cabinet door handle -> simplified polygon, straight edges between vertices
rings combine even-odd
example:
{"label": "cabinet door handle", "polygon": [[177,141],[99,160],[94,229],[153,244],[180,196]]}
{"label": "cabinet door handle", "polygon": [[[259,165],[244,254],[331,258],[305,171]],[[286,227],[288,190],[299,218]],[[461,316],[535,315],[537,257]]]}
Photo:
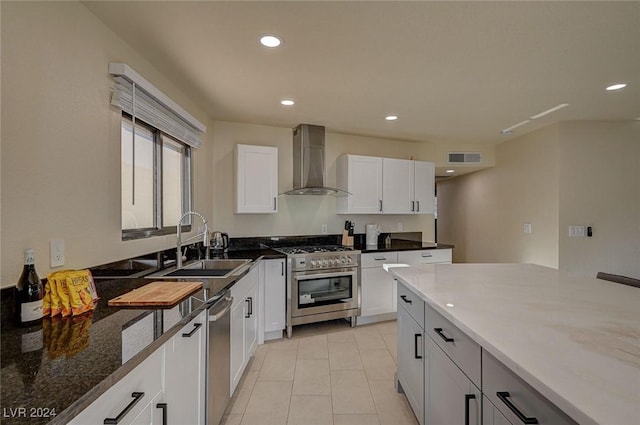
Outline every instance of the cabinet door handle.
{"label": "cabinet door handle", "polygon": [[414,212],[415,210],[415,201],[411,201],[411,211]]}
{"label": "cabinet door handle", "polygon": [[401,295],[400,297],[405,303],[412,304],[412,300],[408,299],[407,299],[406,295]]}
{"label": "cabinet door handle", "polygon": [[446,336],[443,332],[443,328],[434,328],[434,331],[446,342],[454,342],[454,339]]}
{"label": "cabinet door handle", "polygon": [[464,424],[466,425],[470,425],[469,418],[470,420],[470,411],[469,404],[470,400],[476,399],[476,398],[475,394],[465,394],[465,420]]}
{"label": "cabinet door handle", "polygon": [[379,211],[382,211],[383,209],[383,205],[382,200],[379,200]]}
{"label": "cabinet door handle", "polygon": [[190,332],[182,334],[182,337],[188,337],[186,338],[193,336],[193,334],[203,325],[200,323],[194,323],[194,327]]}
{"label": "cabinet door handle", "polygon": [[275,197],[273,199],[274,201],[274,205],[273,203],[274,207],[273,210],[276,211],[277,209],[277,198]]}
{"label": "cabinet door handle", "polygon": [[414,334],[414,358],[416,359],[420,359],[424,358],[419,354],[418,349],[418,340],[419,336],[421,339],[422,335],[423,334]]}
{"label": "cabinet door handle", "polygon": [[496,392],[497,396],[524,424],[539,424],[537,418],[533,417],[528,417],[523,414],[509,399],[511,393],[504,391],[506,392]]}
{"label": "cabinet door handle", "polygon": [[162,409],[162,425],[167,425],[167,403],[157,403],[156,406],[156,408]]}
{"label": "cabinet door handle", "polygon": [[247,304],[247,311],[245,314],[245,318],[250,318],[251,316],[251,301],[249,297],[245,299],[245,301]]}
{"label": "cabinet door handle", "polygon": [[107,425],[118,424],[131,410],[144,396],[145,392],[134,392],[130,395],[134,399],[114,418],[104,418],[104,424]]}
{"label": "cabinet door handle", "polygon": [[420,210],[420,206],[419,201],[416,201],[417,209],[416,211],[419,212]]}
{"label": "cabinet door handle", "polygon": [[284,276],[284,261],[282,261],[281,264],[281,276]]}

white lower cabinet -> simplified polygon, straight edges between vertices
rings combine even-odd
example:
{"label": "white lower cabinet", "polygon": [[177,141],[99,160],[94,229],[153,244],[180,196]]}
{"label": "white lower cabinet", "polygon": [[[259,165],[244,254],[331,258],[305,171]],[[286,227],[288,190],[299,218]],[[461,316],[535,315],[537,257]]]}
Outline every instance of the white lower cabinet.
{"label": "white lower cabinet", "polygon": [[284,329],[286,328],[286,259],[273,259],[269,260],[263,260],[264,268],[264,287],[262,292],[264,320],[264,340],[271,339],[282,338]]}
{"label": "white lower cabinet", "polygon": [[382,252],[378,253],[366,253],[361,255],[361,316],[365,317],[391,313],[395,313],[397,309],[396,296],[397,291],[395,279],[383,269],[383,264],[397,263],[398,257],[398,252]]}
{"label": "white lower cabinet", "polygon": [[483,395],[482,405],[483,415],[483,425],[513,425],[491,402]]}
{"label": "white lower cabinet", "polygon": [[157,401],[162,394],[162,377],[164,357],[164,346],[153,353],[123,378],[111,387],[89,406],[68,423],[72,425],[86,425],[116,423],[123,425],[138,424],[143,419],[145,424],[163,424],[156,420],[162,417],[157,415],[154,401]]}
{"label": "white lower cabinet", "polygon": [[[498,423],[514,424],[527,423],[546,425],[577,425],[574,421],[547,399],[487,352],[483,352],[482,361],[482,373],[483,389],[485,397],[483,409],[488,410],[495,409],[494,420],[498,417]],[[497,413],[501,413],[502,419]],[[486,412],[485,417],[490,413]],[[493,422],[485,422],[490,424]]]}
{"label": "white lower cabinet", "polygon": [[408,312],[401,304],[397,309],[398,337],[398,355],[397,377],[400,388],[405,394],[408,401],[419,423],[424,425],[424,373],[425,359],[424,340],[425,335],[423,330]]}
{"label": "white lower cabinet", "polygon": [[448,425],[452,424],[481,425],[481,392],[428,335],[425,339],[426,372],[425,377],[425,399],[426,423],[430,425]]}
{"label": "white lower cabinet", "polygon": [[247,364],[254,353],[258,342],[258,318],[260,314],[259,291],[259,267],[253,267],[251,271],[246,275],[231,288],[231,293],[233,300],[231,309],[230,360],[230,395],[232,396],[241,378]]}
{"label": "white lower cabinet", "polygon": [[184,327],[165,344],[165,380],[164,401],[167,405],[167,423],[172,424],[182,423],[189,424],[197,424],[204,423],[205,406],[206,364],[206,345],[207,311],[203,310],[197,317]]}
{"label": "white lower cabinet", "polygon": [[452,263],[452,249],[425,249],[427,250],[405,251],[398,252],[398,262],[411,265],[438,263]]}

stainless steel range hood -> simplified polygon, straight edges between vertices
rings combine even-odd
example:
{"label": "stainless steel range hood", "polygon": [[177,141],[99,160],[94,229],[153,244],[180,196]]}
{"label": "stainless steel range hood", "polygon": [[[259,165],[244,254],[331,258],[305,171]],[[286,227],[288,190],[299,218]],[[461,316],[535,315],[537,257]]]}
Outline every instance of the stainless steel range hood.
{"label": "stainless steel range hood", "polygon": [[325,141],[325,128],[321,126],[305,124],[299,124],[293,131],[293,189],[284,193],[288,195],[326,195],[343,196],[349,193],[336,188],[326,187]]}

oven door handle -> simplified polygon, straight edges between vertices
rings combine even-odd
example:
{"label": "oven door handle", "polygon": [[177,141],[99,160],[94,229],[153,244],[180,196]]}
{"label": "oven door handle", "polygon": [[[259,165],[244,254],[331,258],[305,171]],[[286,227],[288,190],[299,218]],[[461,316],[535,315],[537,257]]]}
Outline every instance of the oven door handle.
{"label": "oven door handle", "polygon": [[294,279],[298,281],[309,280],[323,278],[342,277],[347,276],[356,276],[356,271],[341,271],[343,272],[323,273],[314,273],[310,274],[298,275],[294,276]]}

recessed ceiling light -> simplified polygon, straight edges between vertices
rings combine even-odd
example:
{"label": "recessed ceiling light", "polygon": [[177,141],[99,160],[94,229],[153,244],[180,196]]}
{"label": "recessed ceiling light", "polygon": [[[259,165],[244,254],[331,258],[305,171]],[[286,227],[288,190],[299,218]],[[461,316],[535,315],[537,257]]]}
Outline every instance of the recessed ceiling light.
{"label": "recessed ceiling light", "polygon": [[283,41],[282,38],[276,35],[272,34],[265,34],[261,36],[260,37],[260,42],[263,46],[268,47],[277,47],[281,45]]}
{"label": "recessed ceiling light", "polygon": [[284,106],[291,106],[295,104],[295,101],[290,99],[282,99],[280,103]]}
{"label": "recessed ceiling light", "polygon": [[446,173],[453,173],[456,171],[452,169],[448,169],[447,171],[446,169]]}
{"label": "recessed ceiling light", "polygon": [[626,85],[625,83],[618,83],[607,87],[606,90],[609,91],[619,90],[627,86]]}
{"label": "recessed ceiling light", "polygon": [[388,121],[394,121],[398,119],[398,116],[394,115],[389,115],[384,118]]}

